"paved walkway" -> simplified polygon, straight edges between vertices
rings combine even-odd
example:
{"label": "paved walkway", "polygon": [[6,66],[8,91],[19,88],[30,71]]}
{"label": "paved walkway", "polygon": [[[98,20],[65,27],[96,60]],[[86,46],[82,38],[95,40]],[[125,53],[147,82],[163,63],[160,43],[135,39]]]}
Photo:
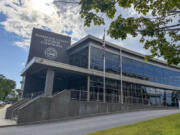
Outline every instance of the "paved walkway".
{"label": "paved walkway", "polygon": [[177,110],[161,110],[147,111],[133,112],[117,114],[108,115],[93,117],[81,119],[72,120],[61,122],[42,124],[35,125],[21,126],[17,126],[2,128],[0,128],[0,135],[84,135],[93,132],[101,130],[115,127],[123,125],[130,124],[141,121],[159,117],[168,115],[176,113],[180,113],[180,110],[175,109]]}
{"label": "paved walkway", "polygon": [[[10,106],[12,105],[9,104],[7,105],[1,109],[0,110],[0,126],[13,125],[17,124],[16,123],[16,121],[10,120],[6,120],[5,117],[6,109]],[[0,133],[0,135],[1,135],[1,134]]]}

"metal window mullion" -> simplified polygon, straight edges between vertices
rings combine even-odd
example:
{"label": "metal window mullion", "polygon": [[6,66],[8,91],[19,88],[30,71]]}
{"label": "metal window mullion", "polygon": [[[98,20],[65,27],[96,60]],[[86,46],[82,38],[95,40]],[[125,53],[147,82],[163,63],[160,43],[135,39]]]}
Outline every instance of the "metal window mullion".
{"label": "metal window mullion", "polygon": [[[87,90],[88,92],[87,101],[90,101],[90,75],[88,75],[87,80]],[[89,44],[88,51],[88,69],[90,69],[91,61],[91,44]]]}
{"label": "metal window mullion", "polygon": [[121,69],[120,74],[121,88],[121,103],[122,105],[124,101],[123,100],[123,89],[122,76],[122,67],[123,69],[122,64],[122,50],[120,48],[120,65]]}

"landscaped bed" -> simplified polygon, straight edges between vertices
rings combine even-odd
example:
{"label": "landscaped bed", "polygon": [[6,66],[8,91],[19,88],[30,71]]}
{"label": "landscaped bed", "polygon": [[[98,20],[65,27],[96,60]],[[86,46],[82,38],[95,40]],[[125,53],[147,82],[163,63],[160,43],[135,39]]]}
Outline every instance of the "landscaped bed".
{"label": "landscaped bed", "polygon": [[90,135],[180,135],[180,114],[176,114],[168,116],[167,116],[151,120],[143,121],[144,122],[139,122],[135,124],[128,125],[114,128],[101,131],[89,134]]}

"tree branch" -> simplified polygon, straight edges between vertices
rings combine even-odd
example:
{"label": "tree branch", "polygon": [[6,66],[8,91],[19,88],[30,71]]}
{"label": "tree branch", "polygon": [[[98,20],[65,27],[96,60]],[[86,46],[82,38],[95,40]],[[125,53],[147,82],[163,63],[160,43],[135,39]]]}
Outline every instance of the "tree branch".
{"label": "tree branch", "polygon": [[180,22],[179,24],[168,26],[159,28],[156,30],[160,29],[163,29],[175,27],[180,26]]}
{"label": "tree branch", "polygon": [[174,10],[172,11],[169,12],[171,13],[180,13],[180,11]]}
{"label": "tree branch", "polygon": [[162,31],[179,31],[180,29],[180,28],[176,28],[174,29],[167,29]]}

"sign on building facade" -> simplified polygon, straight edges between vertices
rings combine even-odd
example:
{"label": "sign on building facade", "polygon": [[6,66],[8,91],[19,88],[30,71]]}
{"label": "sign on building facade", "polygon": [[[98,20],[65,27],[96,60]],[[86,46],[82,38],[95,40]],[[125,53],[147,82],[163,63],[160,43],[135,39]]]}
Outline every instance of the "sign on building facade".
{"label": "sign on building facade", "polygon": [[67,63],[68,63],[68,56],[66,52],[66,49],[70,46],[71,42],[71,38],[67,36],[62,35],[50,32],[49,32],[34,28],[32,34],[31,42],[30,47],[29,55],[28,59],[28,63],[33,57],[38,57],[43,58],[60,62]]}

